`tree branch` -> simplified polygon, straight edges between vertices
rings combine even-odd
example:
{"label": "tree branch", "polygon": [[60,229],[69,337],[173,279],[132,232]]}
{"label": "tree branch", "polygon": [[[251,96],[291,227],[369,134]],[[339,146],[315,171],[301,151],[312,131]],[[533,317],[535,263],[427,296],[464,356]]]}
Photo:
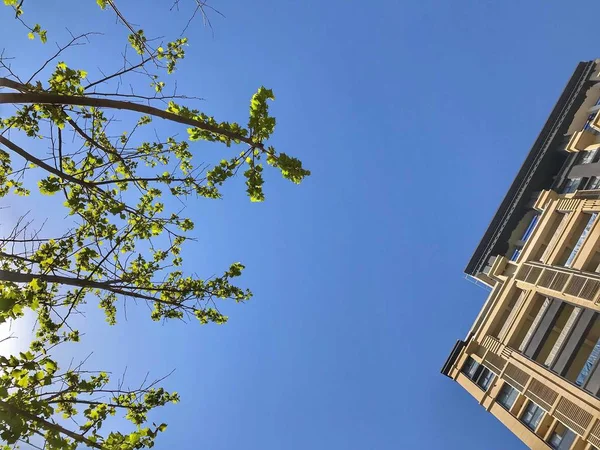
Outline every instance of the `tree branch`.
{"label": "tree branch", "polygon": [[120,71],[96,81],[89,84],[83,89],[86,90],[94,86],[107,81],[113,78],[123,75],[128,72],[139,68],[143,66],[148,62],[152,60],[150,57],[143,60],[139,63],[126,69]]}
{"label": "tree branch", "polygon": [[89,447],[98,449],[102,449],[103,446],[83,436],[54,423],[48,421],[16,406],[4,401],[0,400],[0,408],[4,409],[7,413],[22,417],[28,420],[38,423],[40,426],[48,431],[53,431],[67,436],[80,443],[86,444]]}
{"label": "tree branch", "polygon": [[[0,135],[0,143],[19,155],[20,156],[62,179],[87,188],[98,188],[84,181],[64,173],[32,155],[3,136]],[[22,93],[17,95],[23,95]]]}
{"label": "tree branch", "polygon": [[100,144],[94,139],[85,132],[72,118],[68,118],[67,121],[80,136],[81,136],[88,142],[106,153],[110,154],[114,156],[122,162],[124,161],[120,154],[116,150],[108,149]]}
{"label": "tree branch", "polygon": [[[56,275],[42,274],[34,274],[4,270],[0,269],[0,280],[18,283],[28,283],[36,279],[50,283],[56,283],[71,286],[90,289],[99,289],[111,292],[116,294],[163,304],[171,306],[176,306],[185,309],[193,309],[182,304],[163,300],[152,296],[122,289],[118,287],[115,287],[107,282],[94,281]],[[148,287],[136,287],[134,286],[130,288],[158,292],[166,290],[164,289]],[[177,292],[174,288],[172,291]]]}
{"label": "tree branch", "polygon": [[[102,34],[95,32],[88,32],[73,38],[68,44],[63,47],[58,46],[58,51],[50,58],[35,72],[31,76],[27,81],[26,84],[28,84],[47,66],[50,62],[56,58],[66,49],[74,45],[78,40],[82,38],[86,38],[91,35]],[[81,44],[76,44],[79,45]]]}
{"label": "tree branch", "polygon": [[[243,142],[251,146],[264,150],[264,145],[253,141],[249,138],[191,118],[187,118],[179,115],[150,106],[124,101],[108,99],[37,92],[33,93],[26,92],[24,93],[4,93],[0,94],[0,104],[12,103],[21,104],[42,104],[87,106],[101,108],[108,108],[133,111],[161,118],[167,120],[191,126],[236,140]],[[0,78],[0,86],[9,87],[18,90],[27,89],[23,85],[5,78]]]}

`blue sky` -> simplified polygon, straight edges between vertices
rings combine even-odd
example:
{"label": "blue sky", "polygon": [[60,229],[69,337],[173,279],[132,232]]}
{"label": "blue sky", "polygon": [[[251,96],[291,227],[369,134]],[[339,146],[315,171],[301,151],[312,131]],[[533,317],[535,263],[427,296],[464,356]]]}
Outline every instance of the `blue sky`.
{"label": "blue sky", "polygon": [[[178,78],[182,90],[205,98],[204,108],[218,117],[243,119],[250,94],[261,84],[273,88],[278,98],[271,109],[279,120],[273,142],[279,150],[300,157],[314,174],[300,187],[268,175],[265,204],[251,204],[243,194],[242,181],[228,190],[225,200],[192,205],[198,240],[187,252],[188,268],[208,275],[239,259],[248,267],[244,282],[256,292],[252,302],[230,309],[230,322],[223,327],[151,323],[142,307],[111,329],[95,309],[89,311],[85,351],[95,350],[89,365],[121,372],[126,365],[131,379],[148,369],[156,376],[178,369],[165,383],[182,394],[183,402],[160,412],[169,427],[158,443],[158,449],[414,449],[507,450],[524,448],[516,438],[439,370],[456,339],[465,336],[487,293],[463,279],[462,270],[577,62],[595,58],[592,32],[597,26],[594,1],[473,1],[283,2],[224,0],[214,4],[227,18],[213,17],[214,37],[197,22],[189,34],[191,46]],[[158,13],[139,0],[122,3],[122,10],[155,34],[183,19]],[[91,30],[98,22],[84,13],[90,8],[81,2],[69,10],[43,10],[44,23],[68,23],[74,33]],[[18,40],[12,54],[19,54],[25,67],[39,56],[33,44]],[[78,69],[94,65],[111,54],[79,52]],[[20,30],[5,13],[0,18],[2,30]]]}

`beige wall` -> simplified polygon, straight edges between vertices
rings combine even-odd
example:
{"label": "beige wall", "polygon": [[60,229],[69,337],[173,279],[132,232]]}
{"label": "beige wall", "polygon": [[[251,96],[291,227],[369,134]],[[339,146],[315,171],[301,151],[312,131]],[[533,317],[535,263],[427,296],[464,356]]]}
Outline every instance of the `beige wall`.
{"label": "beige wall", "polygon": [[[557,266],[566,247],[572,248],[580,237],[582,225],[592,212],[600,212],[600,200],[580,199],[577,194],[561,195],[548,191],[542,192],[536,205],[541,215],[535,230],[524,246],[520,258],[514,263],[500,257],[488,275],[494,280],[494,286],[474,328],[472,340],[466,346],[450,372],[451,376],[484,407],[520,438],[529,447],[535,449],[547,449],[545,442],[554,428],[562,423],[579,435],[571,449],[575,450],[591,448],[592,442],[600,445],[600,400],[550,371],[544,365],[572,312],[573,306],[565,307],[536,363],[518,352],[518,348],[548,295],[565,300],[573,305],[600,310],[600,292],[592,299],[569,295],[567,287],[575,275],[591,280],[600,279],[600,274],[584,272],[582,268],[589,268],[600,250],[600,217],[595,223],[569,268]],[[486,393],[459,371],[469,355],[497,374],[493,384]],[[522,273],[533,266],[540,267],[540,272],[546,268],[565,275],[569,281],[557,291],[540,285],[541,279],[534,281],[523,279]],[[495,398],[504,382],[513,384],[515,376],[521,379],[520,396],[510,412],[495,402]],[[519,417],[530,399],[545,409],[544,418],[534,433],[520,422]],[[579,367],[587,357],[583,350],[574,364]],[[588,351],[595,343],[592,336],[586,344]],[[600,323],[594,327],[600,338]],[[577,374],[569,373],[571,380]]]}

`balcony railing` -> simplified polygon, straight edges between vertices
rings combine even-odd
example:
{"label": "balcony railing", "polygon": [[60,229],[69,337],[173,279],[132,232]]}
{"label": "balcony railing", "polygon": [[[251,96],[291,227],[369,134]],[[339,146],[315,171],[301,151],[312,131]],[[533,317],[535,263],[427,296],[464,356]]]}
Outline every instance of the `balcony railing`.
{"label": "balcony railing", "polygon": [[487,335],[483,338],[482,342],[482,346],[491,352],[496,353],[500,353],[501,350],[503,346],[500,341],[496,338],[492,336],[488,335]]}
{"label": "balcony railing", "polygon": [[549,266],[537,263],[529,262],[523,264],[516,277],[518,281],[535,286],[567,296],[592,302],[597,305],[600,301],[600,275],[587,272],[583,272],[556,266]]}
{"label": "balcony railing", "polygon": [[[510,353],[504,352],[510,348],[504,346],[495,338],[488,335],[483,338],[481,346],[487,350],[484,363],[495,372],[503,380],[507,382],[527,398],[533,401],[570,428],[588,442],[596,446],[600,445],[600,418],[596,407],[590,403],[584,404],[576,400],[576,396],[563,390],[560,385],[536,374],[530,374],[520,368],[521,362]],[[492,360],[496,364],[489,364]]]}
{"label": "balcony railing", "polygon": [[575,196],[577,197],[564,198],[560,199],[557,206],[557,210],[561,212],[570,212],[575,210],[579,204],[580,202],[579,196]]}

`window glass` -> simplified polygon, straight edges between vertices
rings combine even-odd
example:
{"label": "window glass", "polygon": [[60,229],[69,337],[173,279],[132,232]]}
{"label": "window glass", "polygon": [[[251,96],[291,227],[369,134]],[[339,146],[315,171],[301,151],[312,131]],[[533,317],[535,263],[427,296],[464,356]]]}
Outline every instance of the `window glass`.
{"label": "window glass", "polygon": [[595,190],[600,188],[600,177],[594,176],[595,177],[591,177],[586,188],[588,190]]}
{"label": "window glass", "polygon": [[494,377],[494,373],[489,370],[490,369],[484,368],[483,369],[477,380],[477,385],[483,389],[485,391],[487,390],[491,383]]}
{"label": "window glass", "polygon": [[596,150],[587,151],[579,152],[581,153],[577,156],[580,156],[580,160],[579,164],[588,164],[593,162],[598,152],[597,148]]}
{"label": "window glass", "polygon": [[535,430],[540,422],[544,412],[543,409],[536,404],[534,402],[530,401],[527,406],[521,418],[521,421],[532,430]]}
{"label": "window glass", "polygon": [[554,449],[559,450],[569,450],[574,441],[577,435],[571,430],[559,422],[552,433],[548,441],[549,445]]}
{"label": "window glass", "polygon": [[462,368],[462,372],[472,381],[485,391],[488,389],[495,375],[494,373],[484,366],[478,363],[472,358],[469,356]]}
{"label": "window glass", "polygon": [[527,240],[531,235],[539,219],[539,215],[535,214],[537,215],[534,215],[530,223],[524,233],[521,239],[523,241],[527,241]]}
{"label": "window glass", "polygon": [[600,355],[600,338],[596,343],[579,374],[575,382],[578,386],[582,386],[595,364],[598,359]]}
{"label": "window glass", "polygon": [[518,391],[509,384],[505,382],[499,393],[496,399],[496,401],[500,404],[505,408],[509,410],[513,405],[518,395]]}
{"label": "window glass", "polygon": [[582,246],[586,239],[599,213],[592,213],[590,216],[586,225],[576,244],[564,265],[566,267],[570,267],[572,262]]}
{"label": "window glass", "polygon": [[518,257],[519,257],[522,250],[522,248],[516,248],[511,256],[510,261],[517,261]]}
{"label": "window glass", "polygon": [[582,180],[582,178],[574,178],[572,179],[568,179],[568,180],[563,188],[561,193],[565,194],[574,192],[578,189],[579,185]]}
{"label": "window glass", "polygon": [[462,372],[468,377],[474,380],[476,372],[480,365],[473,358],[469,357],[468,358],[463,367]]}
{"label": "window glass", "polygon": [[555,449],[559,448],[560,443],[563,437],[555,432],[554,432],[550,438],[549,441],[550,446]]}

